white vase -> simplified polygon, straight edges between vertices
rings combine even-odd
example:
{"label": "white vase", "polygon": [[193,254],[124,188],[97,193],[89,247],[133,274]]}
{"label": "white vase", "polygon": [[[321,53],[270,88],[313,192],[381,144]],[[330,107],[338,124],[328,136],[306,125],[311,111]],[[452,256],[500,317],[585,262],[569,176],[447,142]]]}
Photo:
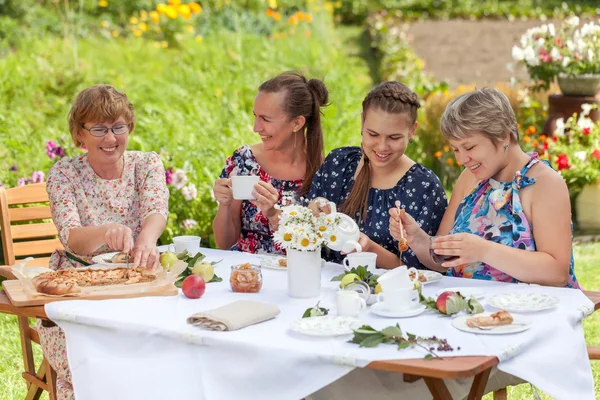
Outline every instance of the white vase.
{"label": "white vase", "polygon": [[307,298],[316,297],[320,296],[321,284],[321,253],[320,249],[315,251],[300,251],[292,249],[287,249],[287,263],[288,289],[290,297]]}

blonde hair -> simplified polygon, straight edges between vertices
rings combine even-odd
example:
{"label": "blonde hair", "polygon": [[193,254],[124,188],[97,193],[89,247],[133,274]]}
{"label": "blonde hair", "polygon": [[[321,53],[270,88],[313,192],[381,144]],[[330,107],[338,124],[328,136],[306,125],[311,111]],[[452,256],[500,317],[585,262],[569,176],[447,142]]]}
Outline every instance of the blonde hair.
{"label": "blonde hair", "polygon": [[441,118],[440,125],[441,132],[445,139],[450,140],[462,139],[474,133],[479,132],[496,143],[504,141],[508,134],[512,143],[519,143],[519,137],[516,116],[506,95],[497,89],[489,87],[485,87],[461,95],[453,99],[447,106]]}
{"label": "blonde hair", "polygon": [[129,125],[129,131],[132,132],[135,126],[135,121],[134,108],[128,99],[125,93],[121,92],[112,86],[104,84],[97,84],[81,91],[77,96],[69,112],[68,117],[69,128],[74,144],[79,148],[82,144],[76,136],[85,122],[113,122],[120,118],[124,119],[125,123]]}

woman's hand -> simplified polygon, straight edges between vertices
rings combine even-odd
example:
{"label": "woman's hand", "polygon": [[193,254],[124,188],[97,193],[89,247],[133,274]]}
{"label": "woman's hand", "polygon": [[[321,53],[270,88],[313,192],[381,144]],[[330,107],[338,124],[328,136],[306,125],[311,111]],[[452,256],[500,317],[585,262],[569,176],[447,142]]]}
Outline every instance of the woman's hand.
{"label": "woman's hand", "polygon": [[252,193],[256,199],[249,201],[258,208],[266,218],[271,218],[275,215],[277,211],[274,207],[279,201],[279,192],[269,183],[263,181],[259,181],[258,183],[254,185],[254,189]]}
{"label": "woman's hand", "polygon": [[[365,234],[361,232],[360,231],[360,236],[358,242],[362,249],[362,252],[366,252],[370,251],[371,245],[373,243],[371,239]],[[340,254],[344,255],[349,253],[346,253],[340,250]],[[356,252],[356,250],[352,250],[350,253],[352,253]]]}
{"label": "woman's hand", "polygon": [[118,251],[129,254],[133,248],[134,245],[132,232],[130,228],[124,225],[115,223],[105,225],[105,229],[104,240],[106,244],[109,248],[113,250]]}
{"label": "woman's hand", "polygon": [[230,178],[221,178],[216,180],[213,189],[214,196],[217,201],[220,205],[228,206],[232,203],[233,199],[232,184]]}
{"label": "woman's hand", "polygon": [[146,267],[152,269],[156,268],[159,263],[159,252],[156,246],[156,242],[154,241],[146,240],[141,234],[137,240],[133,249],[133,266],[139,266]]}
{"label": "woman's hand", "polygon": [[459,266],[459,265],[482,261],[490,242],[477,235],[468,233],[459,233],[436,237],[432,245],[435,253],[441,255],[459,257],[441,264],[441,266],[449,268]]}
{"label": "woman's hand", "polygon": [[308,207],[312,212],[315,217],[320,217],[318,216],[322,213],[329,214],[333,211],[328,200],[322,197],[317,197],[308,204]]}
{"label": "woman's hand", "polygon": [[390,216],[389,223],[390,234],[394,239],[399,241],[403,237],[405,237],[410,245],[418,241],[423,234],[427,235],[420,227],[418,223],[403,209],[399,213],[397,208],[391,208],[389,211]]}

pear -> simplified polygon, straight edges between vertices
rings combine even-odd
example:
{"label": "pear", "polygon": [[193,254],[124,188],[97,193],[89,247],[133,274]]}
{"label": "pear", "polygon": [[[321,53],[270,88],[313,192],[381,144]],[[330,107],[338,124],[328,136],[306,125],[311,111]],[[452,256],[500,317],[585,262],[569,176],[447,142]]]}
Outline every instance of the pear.
{"label": "pear", "polygon": [[213,279],[214,275],[214,269],[213,265],[207,262],[199,261],[193,266],[192,270],[192,274],[200,276],[204,279],[204,281],[208,283],[209,282]]}
{"label": "pear", "polygon": [[168,271],[170,271],[170,270],[173,265],[178,259],[176,254],[172,252],[165,252],[160,255],[159,260],[160,263],[162,267]]}

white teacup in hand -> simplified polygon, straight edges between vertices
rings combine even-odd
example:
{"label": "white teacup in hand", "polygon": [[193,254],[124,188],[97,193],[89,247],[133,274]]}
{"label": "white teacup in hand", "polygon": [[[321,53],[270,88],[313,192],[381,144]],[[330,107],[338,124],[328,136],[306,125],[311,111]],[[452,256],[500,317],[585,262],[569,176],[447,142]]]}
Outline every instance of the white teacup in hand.
{"label": "white teacup in hand", "polygon": [[254,189],[254,185],[258,183],[261,179],[257,176],[236,176],[231,176],[233,197],[236,200],[254,200],[256,199],[252,192]]}

